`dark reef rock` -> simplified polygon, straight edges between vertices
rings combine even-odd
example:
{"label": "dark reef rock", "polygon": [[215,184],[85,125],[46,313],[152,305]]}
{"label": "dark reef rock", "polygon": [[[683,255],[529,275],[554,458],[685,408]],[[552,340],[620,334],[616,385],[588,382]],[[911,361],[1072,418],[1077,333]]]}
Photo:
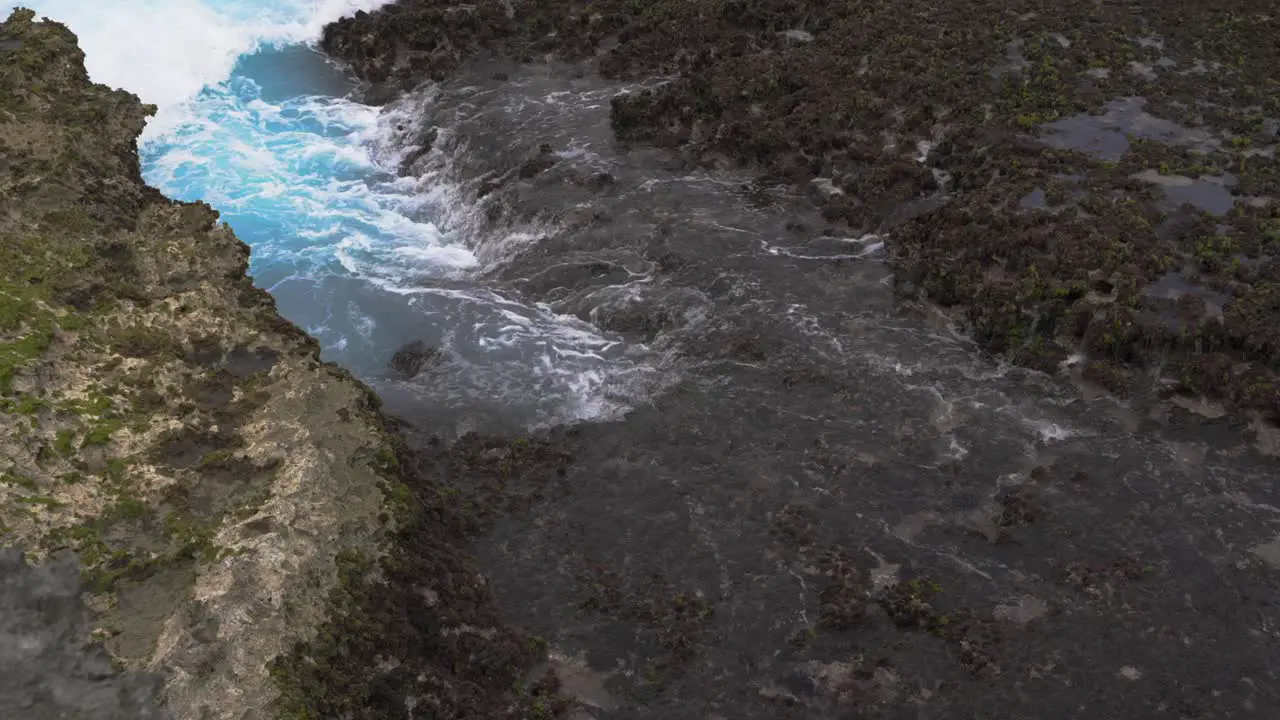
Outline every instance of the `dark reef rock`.
{"label": "dark reef rock", "polygon": [[440,350],[429,346],[425,342],[418,340],[406,344],[394,353],[389,363],[390,368],[404,379],[410,379],[417,376],[432,365],[440,361]]}
{"label": "dark reef rock", "polygon": [[[374,85],[379,98],[445,76],[465,61],[489,53],[517,60],[590,60],[606,78],[671,77],[671,83],[613,99],[613,124],[619,138],[678,148],[692,166],[733,159],[810,190],[829,220],[867,231],[891,229],[890,250],[902,283],[951,309],[985,348],[1024,365],[1054,373],[1071,352],[1134,369],[1165,367],[1163,391],[1214,396],[1280,420],[1280,306],[1274,301],[1280,272],[1280,177],[1275,160],[1280,104],[1269,71],[1280,63],[1276,17],[1265,0],[1208,4],[1151,2],[1053,5],[1013,0],[818,3],[790,0],[544,2],[401,0],[383,9],[340,21],[325,29],[324,48]],[[1222,313],[1169,324],[1145,291],[1172,273],[1186,274],[1194,291],[1223,293]],[[1198,355],[1223,351],[1250,371],[1223,385],[1199,373]],[[1196,197],[1177,188],[1229,175],[1232,185],[1217,184],[1216,217],[1181,201]],[[1026,208],[1017,200],[1046,187],[1046,208]],[[903,212],[921,198],[946,195],[921,211]],[[1102,157],[1095,152],[1104,139],[1117,147]],[[1127,392],[1129,385],[1113,374],[1113,388]],[[1116,292],[1090,292],[1103,281]],[[1189,212],[1195,223],[1174,223]]]}
{"label": "dark reef rock", "polygon": [[[351,64],[381,100],[424,82],[439,82],[427,120],[448,128],[441,152],[473,145],[453,160],[496,227],[552,216],[563,225],[518,250],[508,277],[521,292],[555,302],[592,283],[620,287],[643,271],[634,299],[557,307],[688,359],[672,385],[618,417],[519,439],[469,435],[452,444],[428,442],[416,461],[458,508],[504,615],[545,636],[563,685],[599,720],[1109,717],[1269,718],[1280,708],[1274,650],[1280,547],[1271,506],[1280,435],[1259,416],[1276,411],[1280,208],[1277,170],[1276,13],[1263,1],[1034,3],[1029,0],[813,2],[802,0],[524,0],[403,0],[327,28],[325,48]],[[590,110],[538,101],[559,90],[572,99],[583,76],[595,102],[627,83],[635,90]],[[518,170],[556,132],[557,163]],[[601,162],[574,164],[575,140]],[[1027,372],[975,351],[974,345],[1040,372]],[[1076,388],[1042,374],[1072,375]]]}

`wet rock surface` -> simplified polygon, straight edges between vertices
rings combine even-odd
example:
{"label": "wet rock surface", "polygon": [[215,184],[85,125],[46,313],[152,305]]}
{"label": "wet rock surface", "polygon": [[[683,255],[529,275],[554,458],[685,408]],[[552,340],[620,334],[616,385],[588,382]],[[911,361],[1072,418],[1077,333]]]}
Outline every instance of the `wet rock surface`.
{"label": "wet rock surface", "polygon": [[403,168],[427,189],[446,183],[475,215],[465,224],[494,281],[656,352],[669,381],[620,419],[531,434],[436,440],[453,422],[401,405],[417,427],[406,431],[424,474],[440,478],[508,618],[547,640],[549,666],[582,715],[596,718],[1107,717],[1265,718],[1280,710],[1275,663],[1277,432],[1272,424],[1271,289],[1276,173],[1268,158],[1277,113],[1263,68],[1274,65],[1275,18],[1258,2],[1221,5],[727,2],[723,3],[469,3],[405,0],[327,29],[325,47],[375,83],[371,92],[409,122],[403,145],[429,133],[431,146]]}
{"label": "wet rock surface", "polygon": [[[435,484],[413,473],[371,390],[342,369],[320,361],[318,343],[276,314],[273,299],[247,279],[248,251],[208,205],[173,202],[142,182],[135,142],[151,109],[127,93],[90,83],[76,39],[65,27],[18,9],[0,25],[0,546],[22,549],[34,567],[7,549],[0,558],[0,716],[7,718],[158,718],[157,702],[178,718],[408,717],[407,697],[441,717],[527,717],[527,708],[556,703],[545,684],[519,694],[512,687],[539,655],[532,642],[498,622],[492,599]],[[71,552],[79,566],[55,559]]]}
{"label": "wet rock surface", "polygon": [[0,669],[5,681],[0,682],[0,711],[7,717],[37,720],[57,718],[93,720],[163,720],[172,716],[160,710],[160,694],[163,679],[160,675],[119,671],[101,643],[90,640],[90,615],[80,596],[82,585],[76,561],[65,557],[43,567],[31,567],[17,550],[0,550]]}
{"label": "wet rock surface", "polygon": [[[440,80],[466,60],[487,53],[529,62],[555,56],[624,82],[661,76],[669,83],[612,98],[611,119],[619,138],[678,148],[681,162],[688,167],[722,167],[739,161],[810,192],[826,219],[864,233],[895,229],[890,244],[897,277],[949,309],[985,348],[1026,366],[1052,370],[1073,352],[1086,351],[1093,375],[1127,378],[1112,389],[1132,395],[1153,374],[1161,392],[1211,395],[1247,412],[1278,413],[1273,328],[1280,181],[1273,161],[1280,115],[1267,69],[1276,64],[1275,21],[1266,3],[1243,0],[1222,5],[1092,4],[871,2],[822,4],[784,0],[744,0],[722,3],[550,3],[407,0],[327,27],[324,48],[350,63],[384,101],[429,79]],[[1201,317],[1176,333],[1153,321],[1142,290],[1173,271],[1192,274],[1197,285],[1232,296],[1223,318]],[[1039,189],[1047,193],[1044,208],[1022,208],[1017,200]],[[1213,372],[1222,361],[1245,366],[1230,379]],[[1177,177],[1152,184],[1152,173]]]}

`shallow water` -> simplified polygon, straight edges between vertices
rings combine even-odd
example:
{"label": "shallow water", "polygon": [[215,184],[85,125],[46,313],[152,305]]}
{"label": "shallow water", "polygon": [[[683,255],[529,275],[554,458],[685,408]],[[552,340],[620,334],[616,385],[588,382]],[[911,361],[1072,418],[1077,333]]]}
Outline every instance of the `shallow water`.
{"label": "shallow water", "polygon": [[1205,130],[1187,128],[1165,119],[1154,116],[1144,110],[1146,100],[1136,97],[1126,97],[1112,100],[1106,103],[1104,112],[1100,114],[1080,114],[1044,124],[1041,140],[1052,147],[1081,151],[1106,161],[1118,161],[1130,147],[1130,138],[1156,141],[1190,148],[1207,153],[1220,145],[1220,141]]}
{"label": "shallow water", "polygon": [[1185,204],[1219,217],[1227,214],[1234,207],[1236,200],[1230,189],[1237,184],[1238,179],[1230,175],[1220,177],[1204,176],[1195,179],[1180,175],[1165,175],[1152,168],[1132,176],[1133,179],[1149,182],[1160,187],[1165,195],[1167,205],[1171,210]]}
{"label": "shallow water", "polygon": [[[1083,395],[1069,381],[1009,366],[984,354],[929,308],[898,299],[882,247],[893,235],[828,230],[815,208],[790,188],[758,188],[747,173],[689,170],[663,151],[621,146],[612,137],[606,98],[629,89],[555,67],[528,68],[474,69],[415,103],[407,124],[441,128],[440,152],[413,165],[427,185],[446,177],[454,188],[476,188],[543,143],[556,163],[533,177],[506,183],[480,205],[500,211],[485,233],[560,209],[565,230],[512,249],[486,274],[566,313],[586,317],[681,358],[682,375],[670,387],[617,420],[576,426],[554,440],[576,454],[566,477],[539,486],[536,471],[520,477],[547,501],[501,520],[477,540],[483,566],[509,618],[550,641],[555,664],[599,719],[702,719],[707,707],[732,718],[850,718],[848,693],[828,687],[825,673],[865,651],[884,658],[896,692],[954,682],[925,717],[978,717],[992,708],[1064,718],[1087,704],[1076,688],[1100,665],[1103,704],[1114,714],[1138,717],[1161,697],[1158,687],[1132,691],[1120,671],[1202,677],[1214,687],[1230,687],[1237,673],[1218,664],[1207,674],[1179,654],[1177,633],[1152,635],[1151,627],[1176,627],[1204,638],[1230,635],[1228,655],[1252,672],[1263,672],[1269,640],[1230,630],[1194,608],[1270,593],[1276,579],[1257,573],[1244,548],[1271,541],[1275,532],[1247,504],[1267,493],[1275,460],[1226,418],[1200,419],[1187,409]],[[939,606],[974,609],[990,624],[963,641],[981,649],[987,632],[1002,681],[975,683],[937,637],[903,631],[872,612],[850,631],[822,627],[841,574],[883,586],[922,576],[946,587]],[[1098,602],[1068,576],[1137,562],[1147,580],[1105,588],[1116,598]],[[699,622],[661,608],[692,600],[714,610]],[[1024,668],[1062,664],[1028,696]],[[687,665],[671,659],[673,636],[697,649]],[[485,477],[478,471],[456,479],[464,491]],[[1117,614],[1107,602],[1143,610]]]}

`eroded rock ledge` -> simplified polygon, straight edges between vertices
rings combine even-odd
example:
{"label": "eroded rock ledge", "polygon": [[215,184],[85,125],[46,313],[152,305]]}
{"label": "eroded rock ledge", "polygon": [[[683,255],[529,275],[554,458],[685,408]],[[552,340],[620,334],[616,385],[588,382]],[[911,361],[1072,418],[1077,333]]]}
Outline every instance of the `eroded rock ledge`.
{"label": "eroded rock ledge", "polygon": [[[0,544],[21,549],[37,564],[68,550],[79,555],[95,634],[121,668],[161,673],[165,703],[176,717],[401,717],[409,704],[435,708],[441,717],[500,717],[519,708],[509,695],[513,680],[532,655],[532,644],[497,625],[485,588],[430,483],[401,470],[403,453],[368,388],[337,367],[319,361],[316,342],[277,315],[272,298],[245,277],[249,250],[206,204],[173,202],[142,182],[135,140],[153,109],[128,93],[90,83],[73,33],[20,8],[0,26]],[[101,705],[84,717],[124,717]],[[38,687],[23,702],[54,702]]]}

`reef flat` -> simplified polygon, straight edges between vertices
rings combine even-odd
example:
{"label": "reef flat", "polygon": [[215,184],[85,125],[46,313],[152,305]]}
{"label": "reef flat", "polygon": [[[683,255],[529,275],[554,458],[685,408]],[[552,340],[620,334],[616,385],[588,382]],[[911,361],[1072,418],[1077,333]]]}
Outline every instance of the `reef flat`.
{"label": "reef flat", "polygon": [[328,26],[323,46],[372,84],[370,98],[385,101],[426,81],[439,81],[479,57],[501,57],[521,62],[568,61],[620,82],[660,77],[662,85],[613,99],[611,120],[619,140],[675,148],[689,167],[752,167],[762,182],[799,186],[820,206],[832,236],[853,230],[886,233],[900,291],[939,303],[985,349],[1032,368],[1070,372],[1086,383],[1129,398],[1202,397],[1228,411],[1280,419],[1279,355],[1280,175],[1275,160],[1280,113],[1276,14],[1269,3],[1251,0],[1216,3],[1038,3],[1013,0],[817,3],[794,0],[517,2],[402,0],[374,13],[361,13]]}
{"label": "reef flat", "polygon": [[674,381],[620,418],[553,430],[529,440],[468,435],[452,445],[409,440],[469,510],[468,528],[505,616],[546,638],[564,687],[594,719],[931,717],[1267,717],[1276,713],[1276,526],[1277,206],[1276,15],[1267,3],[808,2],[789,0],[531,2],[406,0],[329,25],[322,44],[368,82],[365,95],[404,122],[405,172],[477,205],[485,236],[518,230],[531,237],[487,271],[514,291],[666,353]]}

